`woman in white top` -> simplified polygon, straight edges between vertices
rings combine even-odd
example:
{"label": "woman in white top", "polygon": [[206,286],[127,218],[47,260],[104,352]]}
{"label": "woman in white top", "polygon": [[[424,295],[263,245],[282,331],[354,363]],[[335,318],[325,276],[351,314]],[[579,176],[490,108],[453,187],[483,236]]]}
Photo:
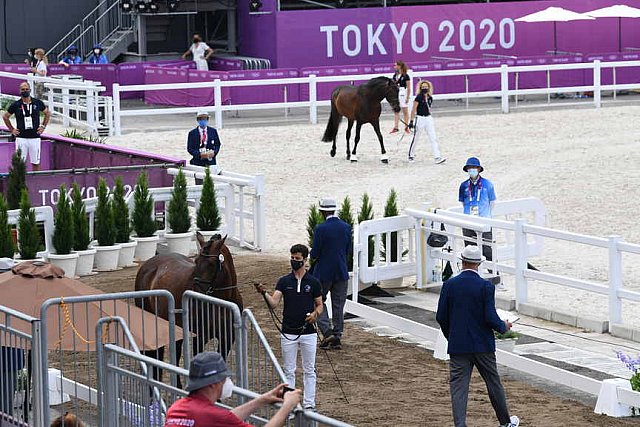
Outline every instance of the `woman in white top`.
{"label": "woman in white top", "polygon": [[48,62],[46,57],[45,52],[42,48],[37,48],[34,53],[37,61],[35,66],[31,68],[31,70],[34,76],[38,76],[47,77],[47,64]]}
{"label": "woman in white top", "polygon": [[[34,76],[47,77],[47,67],[48,61],[43,48],[39,48],[35,50],[34,55],[36,59],[36,65],[31,67],[32,75]],[[33,86],[34,88],[36,98],[42,98],[44,94],[44,83],[42,82],[35,81]]]}
{"label": "woman in white top", "polygon": [[194,34],[193,38],[193,42],[189,49],[182,56],[183,59],[187,59],[188,55],[192,55],[193,59],[196,64],[197,70],[208,71],[208,58],[215,52],[204,42],[199,34]]}

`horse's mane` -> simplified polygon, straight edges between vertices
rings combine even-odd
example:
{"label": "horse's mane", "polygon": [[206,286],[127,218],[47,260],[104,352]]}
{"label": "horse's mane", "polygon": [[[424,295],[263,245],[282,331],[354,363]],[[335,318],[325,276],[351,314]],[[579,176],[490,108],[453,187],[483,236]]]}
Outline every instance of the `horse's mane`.
{"label": "horse's mane", "polygon": [[391,79],[385,76],[380,76],[371,79],[367,82],[361,86],[374,87],[381,85],[385,84],[384,85],[388,84]]}

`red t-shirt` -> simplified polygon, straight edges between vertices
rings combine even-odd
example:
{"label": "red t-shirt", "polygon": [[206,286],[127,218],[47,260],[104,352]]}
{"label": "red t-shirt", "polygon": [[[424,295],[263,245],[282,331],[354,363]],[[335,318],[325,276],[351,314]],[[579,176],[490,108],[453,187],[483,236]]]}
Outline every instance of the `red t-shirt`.
{"label": "red t-shirt", "polygon": [[182,398],[177,401],[169,408],[166,418],[165,427],[251,427],[251,425],[244,422],[234,414],[228,410],[211,404],[210,401],[203,396],[197,394]]}

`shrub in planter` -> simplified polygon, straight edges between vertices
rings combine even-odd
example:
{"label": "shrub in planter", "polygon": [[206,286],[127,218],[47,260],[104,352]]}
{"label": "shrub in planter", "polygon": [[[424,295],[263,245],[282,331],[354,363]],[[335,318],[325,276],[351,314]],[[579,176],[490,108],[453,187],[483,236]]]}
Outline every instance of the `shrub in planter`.
{"label": "shrub in planter", "polygon": [[[341,205],[340,209],[338,213],[338,217],[352,227],[352,241],[353,239],[353,226],[355,222],[354,216],[352,211],[351,202],[349,196],[346,196],[343,201]],[[351,250],[347,255],[348,272],[353,270],[353,254]]]}
{"label": "shrub in planter", "polygon": [[26,189],[26,164],[22,159],[20,150],[17,150],[12,157],[11,164],[9,171],[7,183],[8,188],[7,199],[9,209],[11,210],[20,208],[22,189]]}
{"label": "shrub in planter", "polygon": [[211,176],[209,167],[206,167],[199,207],[196,214],[196,224],[199,230],[204,231],[214,231],[219,230],[221,223],[221,219],[217,203],[214,184]]}
{"label": "shrub in planter", "polygon": [[40,240],[39,231],[36,222],[36,217],[35,212],[31,207],[29,196],[26,188],[23,188],[21,193],[20,212],[18,223],[18,236],[19,252],[21,259],[26,260],[31,259],[35,259],[40,248]]}
{"label": "shrub in planter", "polygon": [[[373,219],[374,217],[373,205],[367,193],[363,193],[362,200],[360,211],[358,215],[358,224],[364,221]],[[368,242],[368,267],[373,265],[375,245],[374,237],[369,235]]]}
{"label": "shrub in planter", "polygon": [[100,178],[98,188],[98,200],[96,208],[96,213],[95,236],[100,246],[112,246],[115,244],[116,236],[116,229],[112,203],[109,198],[109,191],[106,182],[103,178]]}
{"label": "shrub in planter", "polygon": [[0,257],[13,258],[15,251],[15,246],[13,240],[12,226],[8,222],[8,206],[3,194],[0,194]]}
{"label": "shrub in planter", "polygon": [[74,239],[73,248],[77,251],[84,251],[88,249],[91,241],[90,236],[89,222],[86,211],[86,207],[84,202],[78,185],[74,182],[72,185],[71,197],[73,202],[71,208],[73,219],[73,225],[74,231],[73,235]]}
{"label": "shrub in planter", "polygon": [[315,227],[320,224],[324,222],[324,218],[318,208],[316,204],[310,205],[307,220],[307,224],[306,228],[308,239],[308,244],[311,248],[313,245],[313,239]]}
{"label": "shrub in planter", "polygon": [[145,172],[141,172],[138,177],[136,186],[134,192],[134,208],[132,216],[132,227],[137,237],[144,238],[153,236],[157,229],[157,225],[153,218],[154,208],[154,201],[149,192],[148,179]]}
{"label": "shrub in planter", "polygon": [[57,211],[55,216],[54,225],[54,232],[52,238],[53,245],[57,254],[62,255],[70,254],[73,248],[74,240],[74,233],[73,216],[65,185],[61,185],[60,190],[60,195],[56,207]]}
{"label": "shrub in planter", "polygon": [[115,178],[115,186],[113,192],[112,207],[114,215],[115,233],[115,243],[126,243],[130,241],[130,236],[131,232],[130,227],[129,209],[125,199],[125,191],[122,177],[119,176]]}
{"label": "shrub in planter", "polygon": [[189,231],[191,224],[191,218],[188,211],[187,192],[187,185],[186,178],[181,168],[174,180],[174,184],[168,208],[169,216],[169,227],[172,233],[178,234],[181,233],[186,233]]}
{"label": "shrub in planter", "polygon": [[71,209],[73,218],[74,236],[74,242],[73,247],[78,256],[76,268],[76,274],[79,276],[85,276],[91,274],[95,258],[96,249],[89,247],[91,241],[90,237],[89,222],[86,212],[86,208],[78,184],[73,182],[71,196],[72,202]]}

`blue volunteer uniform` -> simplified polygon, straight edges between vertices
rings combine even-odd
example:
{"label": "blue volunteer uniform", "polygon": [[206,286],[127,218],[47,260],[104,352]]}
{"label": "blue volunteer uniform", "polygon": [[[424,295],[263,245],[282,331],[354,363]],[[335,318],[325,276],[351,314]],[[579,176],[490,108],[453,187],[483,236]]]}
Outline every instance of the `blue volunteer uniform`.
{"label": "blue volunteer uniform", "polygon": [[471,179],[467,179],[460,184],[459,191],[459,200],[464,206],[464,214],[477,215],[483,217],[491,217],[491,212],[490,203],[496,200],[496,197],[494,187],[491,181],[480,176],[474,184]]}
{"label": "blue volunteer uniform", "polygon": [[[208,126],[204,128],[198,126],[190,131],[188,135],[187,148],[192,157],[190,164],[199,166],[216,165],[216,158],[221,146],[220,138],[215,128]],[[214,151],[217,155],[210,159],[200,158],[200,150],[203,148]]]}
{"label": "blue volunteer uniform", "polygon": [[306,314],[315,311],[315,298],[322,296],[322,291],[320,282],[314,277],[308,273],[304,275],[299,283],[292,271],[279,279],[276,286],[276,290],[280,291],[283,295],[284,303],[282,317],[282,330],[284,334],[299,335],[315,334],[316,330],[313,324],[309,324],[305,322]]}

